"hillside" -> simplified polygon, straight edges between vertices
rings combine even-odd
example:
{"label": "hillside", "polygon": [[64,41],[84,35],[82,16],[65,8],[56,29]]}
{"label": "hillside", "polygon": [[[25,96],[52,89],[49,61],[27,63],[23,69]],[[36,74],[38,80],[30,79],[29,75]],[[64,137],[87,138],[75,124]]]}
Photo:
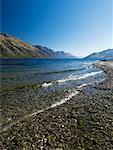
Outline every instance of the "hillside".
{"label": "hillside", "polygon": [[37,48],[35,48],[28,44],[14,37],[10,36],[6,34],[0,34],[0,57],[3,58],[21,58],[38,57],[40,58],[45,57],[43,58],[47,57],[46,54],[43,54],[39,52],[41,51]]}
{"label": "hillside", "polygon": [[63,52],[56,52],[52,50],[45,47],[39,46],[31,46],[31,45],[26,43],[15,37],[8,35],[4,33],[0,34],[0,58],[73,58],[75,57],[70,54]]}
{"label": "hillside", "polygon": [[94,53],[84,58],[85,59],[90,59],[103,60],[111,60],[112,59],[113,61],[113,49],[107,49],[109,50],[105,50],[101,52]]}

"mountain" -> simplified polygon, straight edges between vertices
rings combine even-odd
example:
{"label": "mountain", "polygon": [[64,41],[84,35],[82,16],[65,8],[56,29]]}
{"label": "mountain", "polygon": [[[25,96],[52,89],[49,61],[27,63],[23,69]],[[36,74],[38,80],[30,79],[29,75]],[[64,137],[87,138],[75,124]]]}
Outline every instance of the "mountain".
{"label": "mountain", "polygon": [[46,58],[47,57],[46,54],[42,54],[40,53],[40,49],[33,47],[30,45],[12,36],[10,36],[6,34],[2,33],[4,34],[0,34],[0,57],[3,58],[22,58],[35,57],[42,58],[42,57]]}
{"label": "mountain", "polygon": [[0,36],[0,58],[75,58],[75,57],[68,53],[62,52],[56,52],[52,50],[45,47],[39,46],[31,46],[30,44],[26,43],[15,37],[4,33],[1,33]]}
{"label": "mountain", "polygon": [[[71,55],[73,54],[62,52],[64,51],[57,51],[57,54],[59,58],[75,58],[75,56]],[[77,57],[76,58],[77,60]]]}
{"label": "mountain", "polygon": [[69,53],[67,53],[63,51],[53,51],[53,50],[46,47],[43,47],[38,45],[36,46],[37,45],[33,46],[41,50],[41,52],[47,55],[49,59],[50,58],[76,58],[76,59],[78,58]]}
{"label": "mountain", "polygon": [[101,60],[113,60],[113,49],[107,49],[109,50],[105,50],[101,52],[94,53],[84,58],[84,59],[88,59]]}

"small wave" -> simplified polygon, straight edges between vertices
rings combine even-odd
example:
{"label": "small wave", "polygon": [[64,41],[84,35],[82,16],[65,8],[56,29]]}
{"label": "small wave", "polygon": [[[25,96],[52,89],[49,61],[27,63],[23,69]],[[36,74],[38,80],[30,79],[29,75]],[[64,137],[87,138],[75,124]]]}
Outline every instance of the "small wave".
{"label": "small wave", "polygon": [[104,71],[98,71],[94,72],[88,73],[78,76],[79,75],[70,75],[66,78],[59,80],[54,81],[54,82],[47,83],[43,83],[42,86],[43,87],[47,87],[53,85],[55,83],[62,83],[70,81],[74,81],[86,78],[92,76],[96,76],[94,75],[99,74],[103,72]]}
{"label": "small wave", "polygon": [[85,69],[93,68],[93,63],[91,62],[85,62],[83,65],[83,67],[87,68]]}
{"label": "small wave", "polygon": [[83,84],[77,87],[80,88],[81,88],[88,85],[89,84],[84,84],[86,83]]}
{"label": "small wave", "polygon": [[94,75],[102,73],[102,71],[97,71],[95,72],[87,73],[80,76],[76,75],[75,75],[71,77],[65,78],[67,79],[63,79],[56,81],[60,83],[69,81],[78,80],[86,78],[90,76],[96,76]]}
{"label": "small wave", "polygon": [[53,84],[52,83],[52,82],[48,83],[44,83],[43,82],[42,87],[47,87]]}
{"label": "small wave", "polygon": [[22,65],[21,66],[25,64],[21,63],[6,63],[0,62],[0,65],[4,65],[8,66],[12,65],[12,66],[16,65],[14,66],[18,65]]}
{"label": "small wave", "polygon": [[54,71],[42,72],[35,73],[35,76],[37,74],[41,74],[41,75],[45,74],[45,75],[49,74],[53,74],[62,73],[71,72],[83,70],[86,68],[84,67],[85,68],[74,69],[64,70]]}
{"label": "small wave", "polygon": [[88,65],[86,66],[92,65],[92,62],[86,62],[82,65],[84,66]]}

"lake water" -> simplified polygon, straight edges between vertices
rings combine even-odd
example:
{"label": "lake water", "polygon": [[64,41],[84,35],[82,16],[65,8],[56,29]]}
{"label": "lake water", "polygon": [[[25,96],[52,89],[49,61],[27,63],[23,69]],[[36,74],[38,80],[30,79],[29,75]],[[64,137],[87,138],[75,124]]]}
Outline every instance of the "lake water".
{"label": "lake water", "polygon": [[[73,80],[74,82],[74,78],[87,74],[87,73],[96,72],[98,71],[98,69],[94,69],[90,64],[94,62],[95,61],[90,61],[71,59],[5,59],[0,61],[2,65],[1,66],[1,82],[3,86],[15,86],[23,84],[40,84],[45,83],[45,84],[53,81],[62,80],[69,81]],[[90,74],[89,75],[90,77]]]}

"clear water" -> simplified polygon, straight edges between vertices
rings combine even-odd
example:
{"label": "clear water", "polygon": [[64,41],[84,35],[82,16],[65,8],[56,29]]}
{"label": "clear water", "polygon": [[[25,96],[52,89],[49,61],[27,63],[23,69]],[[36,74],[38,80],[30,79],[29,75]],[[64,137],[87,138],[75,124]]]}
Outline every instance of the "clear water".
{"label": "clear water", "polygon": [[0,127],[3,131],[4,128],[8,129],[11,126],[17,123],[22,119],[28,118],[34,115],[44,111],[46,109],[53,108],[62,104],[69,100],[79,92],[79,90],[83,88],[89,84],[89,83],[100,82],[105,78],[105,74],[97,68],[92,67],[92,63],[96,63],[94,61],[90,61],[71,59],[5,59],[0,61],[1,65],[0,66],[1,85],[1,89],[0,95],[1,93],[0,110]]}
{"label": "clear water", "polygon": [[10,86],[22,84],[34,84],[42,83],[46,83],[62,79],[65,79],[71,76],[78,75],[80,75],[98,70],[91,67],[93,66],[89,65],[95,61],[90,61],[71,59],[2,59],[4,60],[0,60],[1,66],[1,80],[2,85],[9,86],[10,84]]}

